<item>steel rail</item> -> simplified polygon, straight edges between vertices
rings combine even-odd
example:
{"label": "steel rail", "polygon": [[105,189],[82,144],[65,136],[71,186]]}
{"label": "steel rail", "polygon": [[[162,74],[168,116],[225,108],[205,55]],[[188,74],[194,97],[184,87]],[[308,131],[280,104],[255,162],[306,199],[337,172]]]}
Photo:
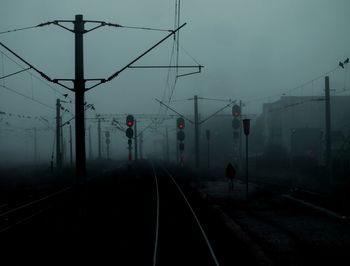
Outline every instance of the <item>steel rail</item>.
{"label": "steel rail", "polygon": [[174,178],[165,167],[161,166],[161,167],[164,171],[169,177],[175,185],[177,189],[186,203],[186,204],[191,212],[200,230],[208,248],[212,258],[216,266],[220,266],[214,251],[210,242],[198,218],[195,212],[192,207],[183,191]]}
{"label": "steel rail", "polygon": [[67,187],[67,188],[57,191],[46,196],[30,202],[15,208],[8,211],[0,214],[0,218],[1,218],[7,215],[15,212],[25,208],[28,207],[32,206],[38,203],[43,202],[43,201],[53,197],[66,191],[72,189],[72,187]]}
{"label": "steel rail", "polygon": [[31,209],[30,213],[29,213],[25,215],[19,215],[21,210],[26,210],[34,206],[50,199],[56,196],[72,189],[72,187],[67,187],[65,188],[60,190],[43,197],[25,204],[23,204],[17,207],[2,213],[0,213],[0,217],[3,221],[10,220],[7,218],[11,215],[18,215],[12,220],[14,220],[12,223],[4,226],[1,226],[0,231],[0,233],[3,233],[39,215],[49,210],[50,209],[54,207],[51,203],[49,206],[38,207]]}
{"label": "steel rail", "polygon": [[159,191],[158,178],[153,163],[151,163],[154,175],[156,187],[156,224],[155,241],[153,259],[153,266],[156,266],[157,258],[158,243],[159,229]]}

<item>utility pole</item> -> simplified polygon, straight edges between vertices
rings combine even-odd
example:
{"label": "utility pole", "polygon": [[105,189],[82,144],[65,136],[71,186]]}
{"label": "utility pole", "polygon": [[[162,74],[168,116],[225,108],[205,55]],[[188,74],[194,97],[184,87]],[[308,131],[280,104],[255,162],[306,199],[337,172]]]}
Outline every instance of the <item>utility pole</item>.
{"label": "utility pole", "polygon": [[63,114],[62,115],[60,119],[60,140],[61,144],[60,153],[61,159],[60,157],[61,163],[61,167],[62,167],[64,163],[65,153],[64,145],[63,130],[62,120]]}
{"label": "utility pole", "polygon": [[106,147],[106,151],[107,159],[108,161],[110,157],[109,155],[109,152],[110,148],[109,150],[110,140],[110,133],[111,132],[107,131],[105,133],[106,140],[105,138]]}
{"label": "utility pole", "polygon": [[[242,170],[242,161],[243,156],[242,141],[242,128],[240,125],[239,130],[239,161],[238,165],[239,169],[238,168],[239,177],[241,176]],[[240,100],[239,104],[240,108],[240,111],[239,120],[241,124],[242,118],[242,101]]]}
{"label": "utility pole", "polygon": [[34,132],[34,158],[36,164],[37,162],[37,158],[38,160],[37,155],[37,131],[36,127],[33,128]]}
{"label": "utility pole", "polygon": [[206,130],[207,146],[207,166],[209,170],[210,167],[210,130],[208,130],[210,129]]}
{"label": "utility pole", "polygon": [[198,168],[199,166],[199,127],[198,110],[198,97],[196,94],[194,97],[194,114],[195,134],[195,167]]}
{"label": "utility pole", "polygon": [[70,123],[69,127],[70,135],[70,163],[72,167],[73,165],[73,157],[72,142],[72,128]]}
{"label": "utility pole", "polygon": [[101,118],[98,118],[98,157],[100,161],[101,159]]}
{"label": "utility pole", "polygon": [[75,45],[75,78],[74,82],[75,100],[75,114],[76,148],[76,171],[78,184],[85,183],[86,175],[85,139],[85,135],[84,98],[85,89],[84,68],[83,45],[84,23],[82,15],[76,15],[74,23]]}
{"label": "utility pole", "polygon": [[135,140],[134,147],[134,153],[135,159],[133,160],[137,161],[138,159],[138,144],[137,129],[137,121],[135,118],[134,123],[134,131],[135,129],[134,136],[134,142]]}
{"label": "utility pole", "polygon": [[[86,162],[85,131],[84,96],[86,90],[89,90],[114,79],[122,72],[130,68],[169,68],[169,66],[133,66],[133,64],[139,60],[166,40],[177,33],[182,28],[187,24],[185,23],[174,30],[169,30],[170,33],[148,49],[132,60],[126,65],[108,77],[100,79],[84,79],[83,35],[103,26],[124,27],[118,24],[108,23],[103,21],[89,20],[83,20],[83,15],[76,15],[74,20],[56,20],[49,22],[43,23],[37,26],[46,26],[52,24],[59,26],[75,34],[75,79],[52,79],[44,73],[22,58],[9,48],[0,42],[0,45],[39,74],[48,81],[59,85],[74,92],[75,94],[75,112],[76,162],[76,179],[78,185],[86,182]],[[98,24],[98,26],[85,30],[84,26],[86,22]],[[72,22],[74,25],[74,30],[70,29],[60,24],[60,23]],[[74,84],[73,89],[61,83],[60,81],[73,81]],[[97,81],[97,83],[86,89],[85,84],[86,81]],[[196,73],[200,73],[200,71],[203,66],[178,66],[177,64],[176,68],[187,67],[195,67],[199,69]],[[140,29],[145,29],[142,27],[136,27]],[[58,156],[58,161],[60,160],[60,156]],[[57,136],[59,139],[59,132]],[[59,151],[59,146],[57,148]]]}
{"label": "utility pole", "polygon": [[91,131],[91,124],[89,127],[89,159],[92,160],[92,146]]}
{"label": "utility pole", "polygon": [[60,99],[57,99],[56,104],[56,166],[59,170],[62,166],[61,153],[61,134],[60,130],[61,126],[61,121],[60,110],[61,108]]}
{"label": "utility pole", "polygon": [[169,142],[168,133],[168,129],[166,126],[166,161],[168,162],[170,161],[169,152]]}
{"label": "utility pole", "polygon": [[250,132],[250,119],[244,119],[243,121],[244,133],[246,136],[246,148],[245,146],[246,154],[246,160],[245,164],[246,172],[246,180],[245,178],[246,186],[246,199],[247,201],[249,197],[248,190],[249,183],[248,170],[248,136]]}
{"label": "utility pole", "polygon": [[[157,99],[155,100],[169,109],[187,120],[191,123],[194,123],[195,127],[195,167],[199,169],[199,124],[201,124],[205,122],[213,117],[218,113],[231,105],[236,101],[232,102],[231,102],[222,108],[221,108],[205,119],[200,122],[199,123],[198,104],[198,96],[196,95],[192,98],[187,100],[194,100],[194,122],[187,118],[186,117],[167,105]],[[176,136],[176,146],[178,146],[178,140]],[[177,149],[177,160],[178,158],[178,154],[179,154]]]}
{"label": "utility pole", "polygon": [[140,136],[140,142],[139,140],[140,144],[139,143],[140,146],[140,159],[143,159],[143,133],[141,133]]}
{"label": "utility pole", "polygon": [[331,120],[330,99],[330,93],[329,80],[329,76],[326,76],[325,79],[325,130],[326,150],[326,157],[325,159],[328,176],[330,184],[332,184],[332,171],[331,167],[332,163],[331,150]]}
{"label": "utility pole", "polygon": [[[175,144],[176,148],[176,163],[179,163],[179,141],[177,137],[177,130],[175,130],[175,138],[176,146]],[[175,121],[176,125],[175,124],[175,128],[177,128],[177,121]]]}

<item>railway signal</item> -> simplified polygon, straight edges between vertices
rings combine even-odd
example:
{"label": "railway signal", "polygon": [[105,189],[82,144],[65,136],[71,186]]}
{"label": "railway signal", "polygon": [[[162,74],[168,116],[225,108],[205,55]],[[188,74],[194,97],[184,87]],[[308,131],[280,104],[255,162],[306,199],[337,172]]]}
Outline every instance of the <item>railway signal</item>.
{"label": "railway signal", "polygon": [[126,118],[126,124],[129,128],[133,127],[134,123],[134,117],[132,115],[128,115]]}
{"label": "railway signal", "polygon": [[107,131],[105,133],[105,139],[106,137],[105,142],[107,146],[107,159],[109,159],[109,146],[111,141],[110,140],[110,133],[111,132]]}
{"label": "railway signal", "polygon": [[132,139],[134,135],[134,132],[132,128],[134,125],[135,120],[134,119],[133,115],[127,115],[126,120],[126,125],[129,127],[126,130],[126,135],[128,138],[128,152],[129,150],[128,160],[131,161],[132,157],[131,155],[132,147],[131,148],[132,143]]}
{"label": "railway signal", "polygon": [[233,137],[234,139],[238,139],[239,137],[239,132],[241,125],[241,107],[239,105],[235,104],[232,108],[232,116],[233,114],[232,126],[234,130],[233,133]]}
{"label": "railway signal", "polygon": [[246,200],[248,200],[248,136],[250,132],[250,119],[243,119],[244,134],[246,135],[246,167]]}
{"label": "railway signal", "polygon": [[129,139],[133,138],[134,132],[132,128],[127,128],[126,131],[126,135]]}
{"label": "railway signal", "polygon": [[183,140],[184,142],[185,137],[185,133],[182,131],[178,131],[177,134],[177,139],[182,142]]}
{"label": "railway signal", "polygon": [[235,104],[234,106],[233,104],[232,111],[232,115],[237,118],[238,117],[239,117],[241,113],[241,109],[239,105]]}
{"label": "railway signal", "polygon": [[236,130],[240,128],[240,122],[238,118],[234,118],[232,121],[232,127]]}
{"label": "railway signal", "polygon": [[177,128],[181,130],[183,130],[185,127],[185,122],[183,118],[181,117],[177,119]]}
{"label": "railway signal", "polygon": [[180,160],[181,166],[183,163],[183,158],[184,144],[183,142],[185,138],[185,134],[183,130],[185,127],[185,122],[183,117],[179,117],[177,120],[177,128],[178,130],[177,135],[177,139],[179,142]]}
{"label": "railway signal", "polygon": [[182,153],[184,150],[184,143],[181,142],[179,145],[179,148]]}

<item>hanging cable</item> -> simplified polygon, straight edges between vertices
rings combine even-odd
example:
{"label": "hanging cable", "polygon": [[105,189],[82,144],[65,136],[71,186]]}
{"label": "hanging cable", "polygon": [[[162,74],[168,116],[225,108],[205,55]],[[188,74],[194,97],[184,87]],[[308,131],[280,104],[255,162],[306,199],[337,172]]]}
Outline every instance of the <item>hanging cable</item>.
{"label": "hanging cable", "polygon": [[153,31],[171,32],[173,32],[173,30],[164,29],[154,28],[144,27],[130,26],[126,26],[120,25],[117,27],[132,29],[146,30]]}
{"label": "hanging cable", "polygon": [[170,101],[173,103],[174,102],[183,102],[191,100],[189,99],[178,99]]}
{"label": "hanging cable", "polygon": [[33,81],[33,77],[31,73],[30,76],[31,81],[30,79],[31,87],[32,99],[34,99],[34,90]]}
{"label": "hanging cable", "polygon": [[285,92],[286,94],[298,89],[305,86],[306,85],[310,84],[312,82],[325,77],[325,76],[330,74],[334,72],[340,68],[340,66],[338,66],[326,72],[321,75],[306,82],[300,85],[290,89]]}
{"label": "hanging cable", "polygon": [[25,30],[31,29],[44,26],[48,25],[54,22],[44,22],[46,23],[41,23],[37,25],[33,26],[24,27],[20,28],[13,29],[0,32],[0,34],[12,33],[13,32]]}
{"label": "hanging cable", "polygon": [[189,52],[185,50],[185,48],[180,45],[180,48],[193,60],[196,64],[201,65],[193,56],[191,56]]}
{"label": "hanging cable", "polygon": [[201,97],[200,99],[208,100],[213,101],[227,102],[231,102],[231,99],[225,100],[227,99],[221,99],[209,98]]}
{"label": "hanging cable", "polygon": [[325,76],[330,74],[336,71],[341,67],[339,66],[336,67],[328,71],[323,73],[323,74],[318,76],[318,77],[311,79],[308,81],[298,86],[292,88],[281,93],[273,95],[263,97],[250,100],[251,101],[245,101],[246,105],[247,104],[254,102],[259,102],[264,100],[273,98],[278,97],[285,96],[293,91],[305,86],[320,79],[325,77]]}
{"label": "hanging cable", "polygon": [[[1,55],[2,67],[2,76],[4,76],[4,70],[5,72],[4,65],[4,55],[1,51]],[[5,81],[3,79],[2,84],[5,85]]]}
{"label": "hanging cable", "polygon": [[47,105],[47,104],[32,98],[13,89],[8,87],[9,86],[4,85],[0,85],[0,87],[1,87],[16,94],[21,96],[32,101],[40,104],[48,108],[55,110],[55,108],[51,106]]}
{"label": "hanging cable", "polygon": [[[169,85],[170,79],[170,75],[172,71],[172,69],[170,68],[168,68],[167,76],[163,91],[162,100],[163,101],[165,100],[167,89],[171,90],[170,89],[170,83]],[[169,66],[173,65],[172,64],[173,59],[174,55],[175,47],[175,42],[173,42],[171,54],[170,59]],[[158,114],[160,114],[161,113],[162,105],[160,105],[158,110]],[[167,111],[167,109],[165,109],[165,114]]]}
{"label": "hanging cable", "polygon": [[37,24],[36,26],[32,26],[20,28],[9,30],[4,31],[0,32],[0,34],[10,33],[13,32],[25,30],[35,28],[39,26]]}
{"label": "hanging cable", "polygon": [[[55,88],[49,84],[47,83],[37,76],[33,74],[31,74],[36,80],[40,81],[40,82],[48,87],[56,93],[64,97],[65,97],[69,96],[67,94],[63,94],[60,92]],[[27,69],[26,68],[14,60],[6,54],[1,51],[0,50],[2,57],[4,56],[11,61],[21,68],[23,69]],[[70,100],[72,100],[71,97]],[[66,95],[68,96],[65,96]]]}
{"label": "hanging cable", "polygon": [[11,76],[18,74],[22,72],[24,72],[32,68],[30,67],[23,69],[19,71],[17,71],[13,73],[0,77],[0,79],[4,79]]}

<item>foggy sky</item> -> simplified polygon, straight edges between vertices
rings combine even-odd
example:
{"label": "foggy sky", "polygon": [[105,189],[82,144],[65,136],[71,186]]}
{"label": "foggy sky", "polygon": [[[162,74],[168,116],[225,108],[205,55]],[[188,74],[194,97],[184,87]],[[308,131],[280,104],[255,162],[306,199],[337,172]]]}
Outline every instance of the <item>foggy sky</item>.
{"label": "foggy sky", "polygon": [[[242,100],[247,114],[260,113],[262,103],[277,100],[281,94],[334,68],[350,55],[349,15],[350,5],[349,0],[220,0],[216,1],[200,0],[181,1],[181,23],[189,23],[180,31],[180,44],[194,59],[204,66],[202,73],[179,79],[172,99],[187,99],[196,94],[203,97]],[[73,20],[76,14],[82,14],[87,20],[101,20],[122,25],[174,29],[174,0],[104,0],[98,1],[78,0],[1,0],[0,19],[0,31],[36,25],[43,22],[66,19]],[[86,101],[95,105],[97,113],[158,113],[159,105],[154,99],[170,94],[165,85],[168,71],[163,69],[128,69],[115,79],[86,93]],[[103,27],[84,35],[85,78],[106,78],[164,37],[167,33],[107,27]],[[74,34],[53,25],[44,27],[0,35],[0,40],[20,55],[52,78],[74,78]],[[27,73],[22,73],[0,82],[22,93],[54,107],[56,98],[67,92],[73,100],[74,94],[58,86],[52,85],[59,93],[54,91]],[[55,115],[54,110],[32,102],[0,87],[0,111],[43,116],[52,119]],[[134,65],[168,65],[174,40],[171,38]],[[319,79],[304,88],[292,91],[289,95],[323,94],[323,80]],[[331,73],[331,85],[333,89],[348,87],[349,74],[347,70]],[[21,69],[2,55],[0,67],[1,76]],[[221,107],[224,103],[200,101],[200,106],[202,114],[208,114]],[[185,100],[171,105],[184,113],[192,113],[193,103]],[[180,64],[197,64],[180,48]],[[85,28],[91,28],[93,24],[86,24]],[[223,113],[230,113],[229,108]],[[2,52],[9,54],[1,47]],[[68,23],[67,27],[74,26]]]}

